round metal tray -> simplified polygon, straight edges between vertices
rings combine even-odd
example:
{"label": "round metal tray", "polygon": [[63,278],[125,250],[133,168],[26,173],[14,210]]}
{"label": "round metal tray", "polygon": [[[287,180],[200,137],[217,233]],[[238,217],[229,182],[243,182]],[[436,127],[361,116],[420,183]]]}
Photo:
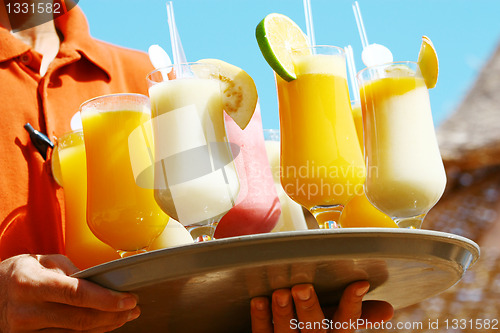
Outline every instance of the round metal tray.
{"label": "round metal tray", "polygon": [[370,228],[316,230],[263,234],[230,238],[154,251],[110,262],[76,273],[75,277],[84,278],[109,288],[121,291],[129,291],[138,295],[142,314],[138,319],[123,326],[116,332],[218,332],[250,332],[250,301],[252,297],[265,295],[270,296],[275,289],[290,287],[300,283],[313,283],[323,306],[332,305],[338,301],[343,289],[353,281],[368,280],[372,287],[364,299],[388,301],[397,309],[414,304],[440,293],[458,282],[466,271],[479,258],[479,246],[471,240],[452,234],[426,230]]}

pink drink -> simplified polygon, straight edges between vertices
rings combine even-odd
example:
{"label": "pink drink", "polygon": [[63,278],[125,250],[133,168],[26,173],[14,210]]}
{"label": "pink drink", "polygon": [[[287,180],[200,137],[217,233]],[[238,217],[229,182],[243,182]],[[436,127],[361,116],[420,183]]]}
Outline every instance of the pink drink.
{"label": "pink drink", "polygon": [[240,182],[240,190],[236,204],[220,221],[215,232],[215,238],[223,238],[235,236],[270,232],[277,223],[281,213],[280,205],[266,153],[260,109],[258,105],[252,119],[244,131],[225,113],[226,130],[229,141],[239,146],[241,150],[235,158],[235,162]]}

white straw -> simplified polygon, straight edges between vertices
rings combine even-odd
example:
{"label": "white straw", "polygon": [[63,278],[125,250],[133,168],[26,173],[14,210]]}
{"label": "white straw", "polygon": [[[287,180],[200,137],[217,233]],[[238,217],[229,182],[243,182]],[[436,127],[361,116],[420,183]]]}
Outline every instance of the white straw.
{"label": "white straw", "polygon": [[367,47],[368,46],[368,42],[364,25],[359,6],[358,1],[353,2],[353,9],[357,25],[361,40],[363,48],[363,49]]}
{"label": "white straw", "polygon": [[[174,66],[181,64],[185,64],[187,61],[182,45],[180,37],[176,26],[173,5],[172,1],[167,1],[166,5],[167,9],[168,21],[170,31],[170,35]],[[192,76],[188,67],[184,65],[180,66],[177,66],[180,75],[177,76],[181,77]]]}
{"label": "white straw", "polygon": [[356,73],[357,73],[354,59],[353,52],[351,45],[349,45],[344,48],[345,51],[347,64],[350,77],[353,97],[354,101],[360,101],[359,85],[356,79]]}
{"label": "white straw", "polygon": [[166,4],[169,29],[171,45],[174,65],[180,63],[179,59],[179,55],[178,44],[176,38],[177,37],[176,30],[175,20],[173,10],[173,6],[172,1],[168,1]]}
{"label": "white straw", "polygon": [[316,45],[315,40],[314,30],[311,6],[310,0],[303,0],[304,10],[306,23],[307,35],[309,40],[309,44],[310,46],[314,46]]}

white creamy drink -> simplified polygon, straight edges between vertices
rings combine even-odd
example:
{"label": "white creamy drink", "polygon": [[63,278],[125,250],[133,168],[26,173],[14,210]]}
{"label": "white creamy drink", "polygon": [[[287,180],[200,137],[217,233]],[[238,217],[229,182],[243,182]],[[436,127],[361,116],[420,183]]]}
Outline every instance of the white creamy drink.
{"label": "white creamy drink", "polygon": [[239,183],[230,148],[226,138],[219,81],[210,79],[188,78],[181,78],[156,84],[149,88],[152,108],[155,150],[155,197],[159,205],[168,215],[187,226],[219,221],[220,217],[233,207],[239,190]]}
{"label": "white creamy drink", "polygon": [[417,75],[402,75],[395,77],[387,77],[367,82],[361,87],[361,96],[363,103],[365,139],[365,151],[367,163],[366,195],[373,205],[396,220],[425,215],[433,207],[443,194],[446,183],[446,176],[434,129],[428,92],[423,79]]}

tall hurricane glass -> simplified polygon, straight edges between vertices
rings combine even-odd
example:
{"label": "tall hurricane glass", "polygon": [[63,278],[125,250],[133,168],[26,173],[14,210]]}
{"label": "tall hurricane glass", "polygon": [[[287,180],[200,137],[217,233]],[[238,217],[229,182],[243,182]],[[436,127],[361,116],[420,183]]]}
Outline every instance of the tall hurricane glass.
{"label": "tall hurricane glass", "polygon": [[167,67],[154,71],[148,75],[149,92],[152,105],[152,116],[155,147],[155,198],[161,208],[170,216],[186,226],[195,240],[208,240],[212,238],[217,224],[223,215],[234,206],[239,190],[239,182],[233,158],[233,149],[238,153],[238,148],[228,142],[225,129],[219,70],[217,66],[199,63],[189,63]]}
{"label": "tall hurricane glass", "polygon": [[401,227],[420,228],[424,217],[442,196],[446,183],[446,176],[434,129],[428,90],[417,64],[412,62],[398,62],[367,68],[358,73],[357,77],[360,87],[365,139],[365,154],[367,169],[367,178],[365,188],[366,195],[373,205],[391,217]]}
{"label": "tall hurricane glass", "polygon": [[286,193],[294,200],[306,208],[314,215],[320,227],[329,228],[337,223],[343,208],[353,196],[362,192],[362,186],[365,180],[365,168],[352,115],[347,80],[346,64],[344,50],[334,46],[317,46],[308,48],[293,50],[293,60],[297,79],[287,82],[275,75],[278,95],[281,133],[281,183]]}
{"label": "tall hurricane glass", "polygon": [[98,238],[118,251],[121,256],[144,252],[165,227],[169,219],[158,206],[154,199],[152,187],[152,172],[139,172],[143,165],[151,165],[152,148],[147,134],[151,132],[149,97],[138,94],[115,94],[98,97],[83,103],[80,108],[83,127],[87,166],[87,222],[91,230]]}

